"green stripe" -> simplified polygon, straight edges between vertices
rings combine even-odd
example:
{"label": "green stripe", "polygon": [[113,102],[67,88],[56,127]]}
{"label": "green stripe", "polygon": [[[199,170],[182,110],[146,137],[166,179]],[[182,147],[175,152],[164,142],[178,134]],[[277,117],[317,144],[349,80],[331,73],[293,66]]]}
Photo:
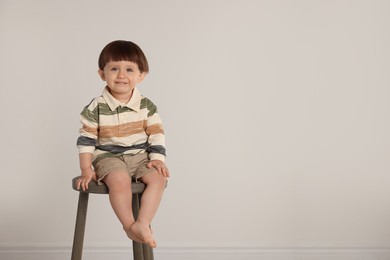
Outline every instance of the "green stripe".
{"label": "green stripe", "polygon": [[92,111],[89,110],[88,107],[85,107],[81,113],[81,117],[82,116],[88,120],[89,121],[94,123],[98,123],[98,116],[97,111],[96,109]]}
{"label": "green stripe", "polygon": [[152,101],[145,97],[141,100],[141,103],[140,108],[142,109],[146,108],[149,111],[147,116],[149,117],[155,114],[156,112],[157,114],[157,108]]}
{"label": "green stripe", "polygon": [[108,104],[102,103],[98,103],[98,106],[97,106],[91,111],[87,105],[80,114],[88,120],[95,123],[98,123],[98,116],[101,115],[110,116],[122,113],[129,112],[133,111],[133,110],[127,107],[118,107],[118,109],[113,111],[111,111],[110,106],[109,108]]}
{"label": "green stripe", "polygon": [[[111,110],[108,104],[99,102],[97,106],[92,110],[89,109],[90,105],[84,108],[81,114],[84,117],[88,120],[95,123],[98,123],[98,116],[101,115],[110,116],[122,113],[133,111],[133,110],[127,107],[120,107],[119,106],[117,110],[111,111]],[[148,112],[147,116],[149,117],[157,113],[157,108],[152,101],[145,97],[141,99],[140,110],[147,108]]]}
{"label": "green stripe", "polygon": [[95,110],[98,110],[100,115],[103,115],[110,116],[122,113],[129,112],[133,111],[133,110],[127,107],[118,107],[116,110],[112,111],[111,110],[108,104],[104,103],[99,103],[97,107],[94,110],[95,113]]}
{"label": "green stripe", "polygon": [[98,105],[94,110],[94,111],[97,110],[99,111],[97,113],[100,115],[115,115],[116,113],[116,111],[111,111],[110,106],[109,108],[108,104],[102,103],[98,103]]}
{"label": "green stripe", "polygon": [[118,107],[118,113],[120,114],[121,113],[134,111],[130,108],[126,107]]}

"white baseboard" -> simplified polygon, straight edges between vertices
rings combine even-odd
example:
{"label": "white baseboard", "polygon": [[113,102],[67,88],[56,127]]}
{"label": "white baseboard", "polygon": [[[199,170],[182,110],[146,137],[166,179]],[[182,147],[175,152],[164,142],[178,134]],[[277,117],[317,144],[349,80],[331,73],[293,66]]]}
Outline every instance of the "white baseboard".
{"label": "white baseboard", "polygon": [[[197,248],[183,247],[165,247],[154,249],[154,255],[156,260],[255,260],[390,260],[390,248],[337,248],[315,247],[296,248],[292,247],[286,248],[265,248],[255,247],[251,248],[239,247],[235,248],[201,247]],[[44,247],[14,247],[0,247],[0,260],[70,260],[71,250],[69,247],[56,247],[52,246]],[[83,260],[125,260],[132,259],[132,253],[131,248],[121,247],[85,247],[83,254]]]}

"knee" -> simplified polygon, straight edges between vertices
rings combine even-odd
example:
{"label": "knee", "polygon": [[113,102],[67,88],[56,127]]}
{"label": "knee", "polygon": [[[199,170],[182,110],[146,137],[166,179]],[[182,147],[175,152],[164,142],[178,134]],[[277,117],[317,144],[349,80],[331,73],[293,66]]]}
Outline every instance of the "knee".
{"label": "knee", "polygon": [[147,185],[158,187],[162,189],[166,188],[167,178],[161,175],[156,172],[153,173],[149,174],[141,178],[141,182],[142,181]]}
{"label": "knee", "polygon": [[106,183],[110,190],[129,190],[131,187],[131,180],[128,174],[127,173],[119,172],[112,172],[106,176],[104,180],[105,184]]}

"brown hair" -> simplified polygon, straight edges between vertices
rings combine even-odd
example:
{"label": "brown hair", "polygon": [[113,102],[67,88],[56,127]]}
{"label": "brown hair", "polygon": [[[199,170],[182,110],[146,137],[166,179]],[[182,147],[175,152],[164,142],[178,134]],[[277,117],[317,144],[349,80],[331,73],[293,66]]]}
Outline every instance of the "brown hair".
{"label": "brown hair", "polygon": [[130,41],[117,40],[110,43],[105,46],[101,52],[99,58],[98,63],[99,69],[103,70],[106,64],[111,61],[129,61],[133,62],[137,64],[140,72],[144,72],[149,73],[149,66],[146,57],[140,47],[134,43]]}

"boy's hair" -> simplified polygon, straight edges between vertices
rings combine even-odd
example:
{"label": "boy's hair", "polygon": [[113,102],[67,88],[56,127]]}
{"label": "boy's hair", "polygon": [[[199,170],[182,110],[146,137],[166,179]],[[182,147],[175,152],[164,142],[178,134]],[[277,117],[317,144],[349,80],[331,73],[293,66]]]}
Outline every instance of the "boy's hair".
{"label": "boy's hair", "polygon": [[110,43],[105,46],[101,52],[99,58],[98,63],[99,69],[103,70],[106,64],[111,61],[129,61],[133,62],[137,64],[140,72],[144,72],[149,73],[149,66],[146,57],[140,47],[134,43],[130,41],[117,40]]}

